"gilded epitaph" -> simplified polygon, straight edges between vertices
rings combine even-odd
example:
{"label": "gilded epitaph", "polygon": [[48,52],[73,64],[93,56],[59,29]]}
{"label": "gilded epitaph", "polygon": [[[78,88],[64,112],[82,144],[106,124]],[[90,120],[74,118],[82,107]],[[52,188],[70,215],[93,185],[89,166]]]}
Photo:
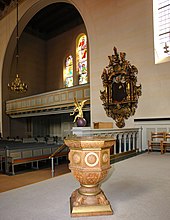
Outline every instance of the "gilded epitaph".
{"label": "gilded epitaph", "polygon": [[139,96],[141,96],[141,84],[137,86],[137,79],[138,69],[127,60],[126,59],[126,53],[122,52],[118,53],[116,46],[113,49],[113,55],[108,56],[109,60],[109,65],[104,68],[101,78],[103,82],[104,91],[100,91],[100,97],[103,102],[104,108],[108,117],[112,117],[115,121],[117,127],[121,128],[125,126],[125,120],[134,115],[137,107],[138,101]]}

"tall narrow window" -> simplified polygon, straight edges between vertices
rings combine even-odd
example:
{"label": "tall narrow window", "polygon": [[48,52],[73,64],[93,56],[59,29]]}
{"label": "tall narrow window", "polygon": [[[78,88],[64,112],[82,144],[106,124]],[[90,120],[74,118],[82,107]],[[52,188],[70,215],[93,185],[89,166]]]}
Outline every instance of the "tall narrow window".
{"label": "tall narrow window", "polygon": [[77,71],[79,79],[78,82],[79,80],[79,85],[84,84],[88,82],[88,77],[87,64],[88,66],[87,59],[87,36],[84,34],[83,34],[79,36],[77,42],[76,61],[77,61]]}
{"label": "tall narrow window", "polygon": [[64,79],[65,83],[65,87],[69,87],[73,86],[73,58],[70,54],[66,59],[65,64]]}
{"label": "tall narrow window", "polygon": [[158,63],[165,62],[170,60],[170,0],[153,0],[153,5],[154,23],[154,37],[155,55],[155,62]]}

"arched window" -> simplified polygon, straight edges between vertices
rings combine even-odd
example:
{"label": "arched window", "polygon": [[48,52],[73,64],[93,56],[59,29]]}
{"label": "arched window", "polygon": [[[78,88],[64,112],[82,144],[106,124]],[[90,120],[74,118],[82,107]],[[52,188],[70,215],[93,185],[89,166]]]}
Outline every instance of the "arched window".
{"label": "arched window", "polygon": [[73,58],[70,54],[66,59],[65,62],[65,66],[64,77],[65,87],[69,87],[73,86]]}
{"label": "arched window", "polygon": [[170,61],[170,0],[153,0],[153,6],[154,24],[154,41],[155,59],[155,63],[158,63]]}
{"label": "arched window", "polygon": [[87,64],[88,66],[87,57],[87,52],[88,54],[87,47],[87,36],[85,34],[81,34],[77,39],[77,43],[76,56],[76,63],[77,67],[76,68],[78,75],[78,83],[79,85],[84,84],[88,82],[88,73],[87,69],[88,71]]}

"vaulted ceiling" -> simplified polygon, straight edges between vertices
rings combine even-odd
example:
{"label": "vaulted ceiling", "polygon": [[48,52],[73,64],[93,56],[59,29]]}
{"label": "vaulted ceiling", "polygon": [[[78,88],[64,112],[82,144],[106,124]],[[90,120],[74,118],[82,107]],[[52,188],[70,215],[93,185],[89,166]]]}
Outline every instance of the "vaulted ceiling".
{"label": "vaulted ceiling", "polygon": [[28,24],[25,29],[25,31],[37,36],[43,39],[47,40],[55,36],[73,28],[83,23],[83,21],[79,13],[76,8],[72,5],[67,3],[54,3],[44,8],[40,11],[32,18]]}
{"label": "vaulted ceiling", "polygon": [[[54,3],[47,6],[41,10],[32,18],[31,19],[27,25],[24,30],[25,31],[29,33],[45,40],[47,40],[53,37],[73,28],[83,23],[83,20],[78,11],[73,5],[66,3],[61,2],[63,3]],[[4,16],[4,12],[7,11],[8,8],[13,7],[14,3],[16,5],[15,0],[0,0],[0,16]]]}

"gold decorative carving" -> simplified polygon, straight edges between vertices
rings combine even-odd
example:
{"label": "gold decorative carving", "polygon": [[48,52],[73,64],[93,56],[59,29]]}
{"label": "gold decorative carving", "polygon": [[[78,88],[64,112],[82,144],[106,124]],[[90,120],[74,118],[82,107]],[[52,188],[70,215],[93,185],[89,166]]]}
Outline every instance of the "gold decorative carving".
{"label": "gold decorative carving", "polygon": [[113,211],[109,202],[100,187],[102,182],[106,177],[110,168],[110,149],[113,145],[115,141],[114,139],[103,137],[83,137],[74,137],[63,140],[70,150],[69,155],[69,161],[70,159],[69,167],[73,175],[80,183],[80,188],[76,189],[72,194],[70,200],[71,216],[74,217],[82,216],[107,215],[112,215]]}
{"label": "gold decorative carving", "polygon": [[89,172],[87,170],[85,174],[83,171],[78,170],[74,170],[73,173],[75,178],[80,182],[85,185],[91,184],[89,185],[97,184],[95,183],[101,181],[107,176],[108,172],[108,171],[92,172],[93,171]]}
{"label": "gold decorative carving", "polygon": [[140,97],[142,93],[141,90],[141,84],[137,86],[137,79],[138,69],[127,60],[126,59],[126,53],[122,52],[118,53],[116,47],[113,47],[113,56],[108,56],[109,60],[109,65],[104,68],[101,78],[102,78],[104,90],[100,92],[100,97],[103,102],[104,108],[108,117],[114,118],[117,127],[121,128],[125,126],[125,120],[134,115],[137,107],[139,95]]}
{"label": "gold decorative carving", "polygon": [[94,152],[89,152],[85,157],[85,164],[86,162],[87,166],[92,167],[96,166],[98,164],[99,160],[98,155]]}
{"label": "gold decorative carving", "polygon": [[108,162],[108,160],[110,160],[109,156],[107,152],[104,152],[102,156],[102,161],[104,164]]}
{"label": "gold decorative carving", "polygon": [[79,103],[78,102],[75,96],[74,100],[74,104],[75,106],[72,114],[71,112],[70,115],[74,115],[77,111],[77,115],[75,117],[73,122],[76,122],[77,120],[77,124],[78,126],[78,121],[83,119],[84,121],[84,125],[83,126],[87,125],[86,124],[86,122],[84,118],[83,117],[83,110],[82,109],[86,101],[87,103],[87,100],[84,100]]}
{"label": "gold decorative carving", "polygon": [[79,153],[74,153],[72,157],[73,158],[73,162],[77,164],[79,164],[81,161],[81,157]]}
{"label": "gold decorative carving", "polygon": [[[89,195],[84,195],[80,194],[78,190],[77,190],[73,192],[72,195],[73,205],[77,207],[80,206],[87,205],[89,202]],[[91,204],[96,205],[94,206],[99,205],[108,205],[109,203],[102,191],[100,192],[102,193],[97,194],[95,198],[94,196],[94,200],[91,201]]]}

